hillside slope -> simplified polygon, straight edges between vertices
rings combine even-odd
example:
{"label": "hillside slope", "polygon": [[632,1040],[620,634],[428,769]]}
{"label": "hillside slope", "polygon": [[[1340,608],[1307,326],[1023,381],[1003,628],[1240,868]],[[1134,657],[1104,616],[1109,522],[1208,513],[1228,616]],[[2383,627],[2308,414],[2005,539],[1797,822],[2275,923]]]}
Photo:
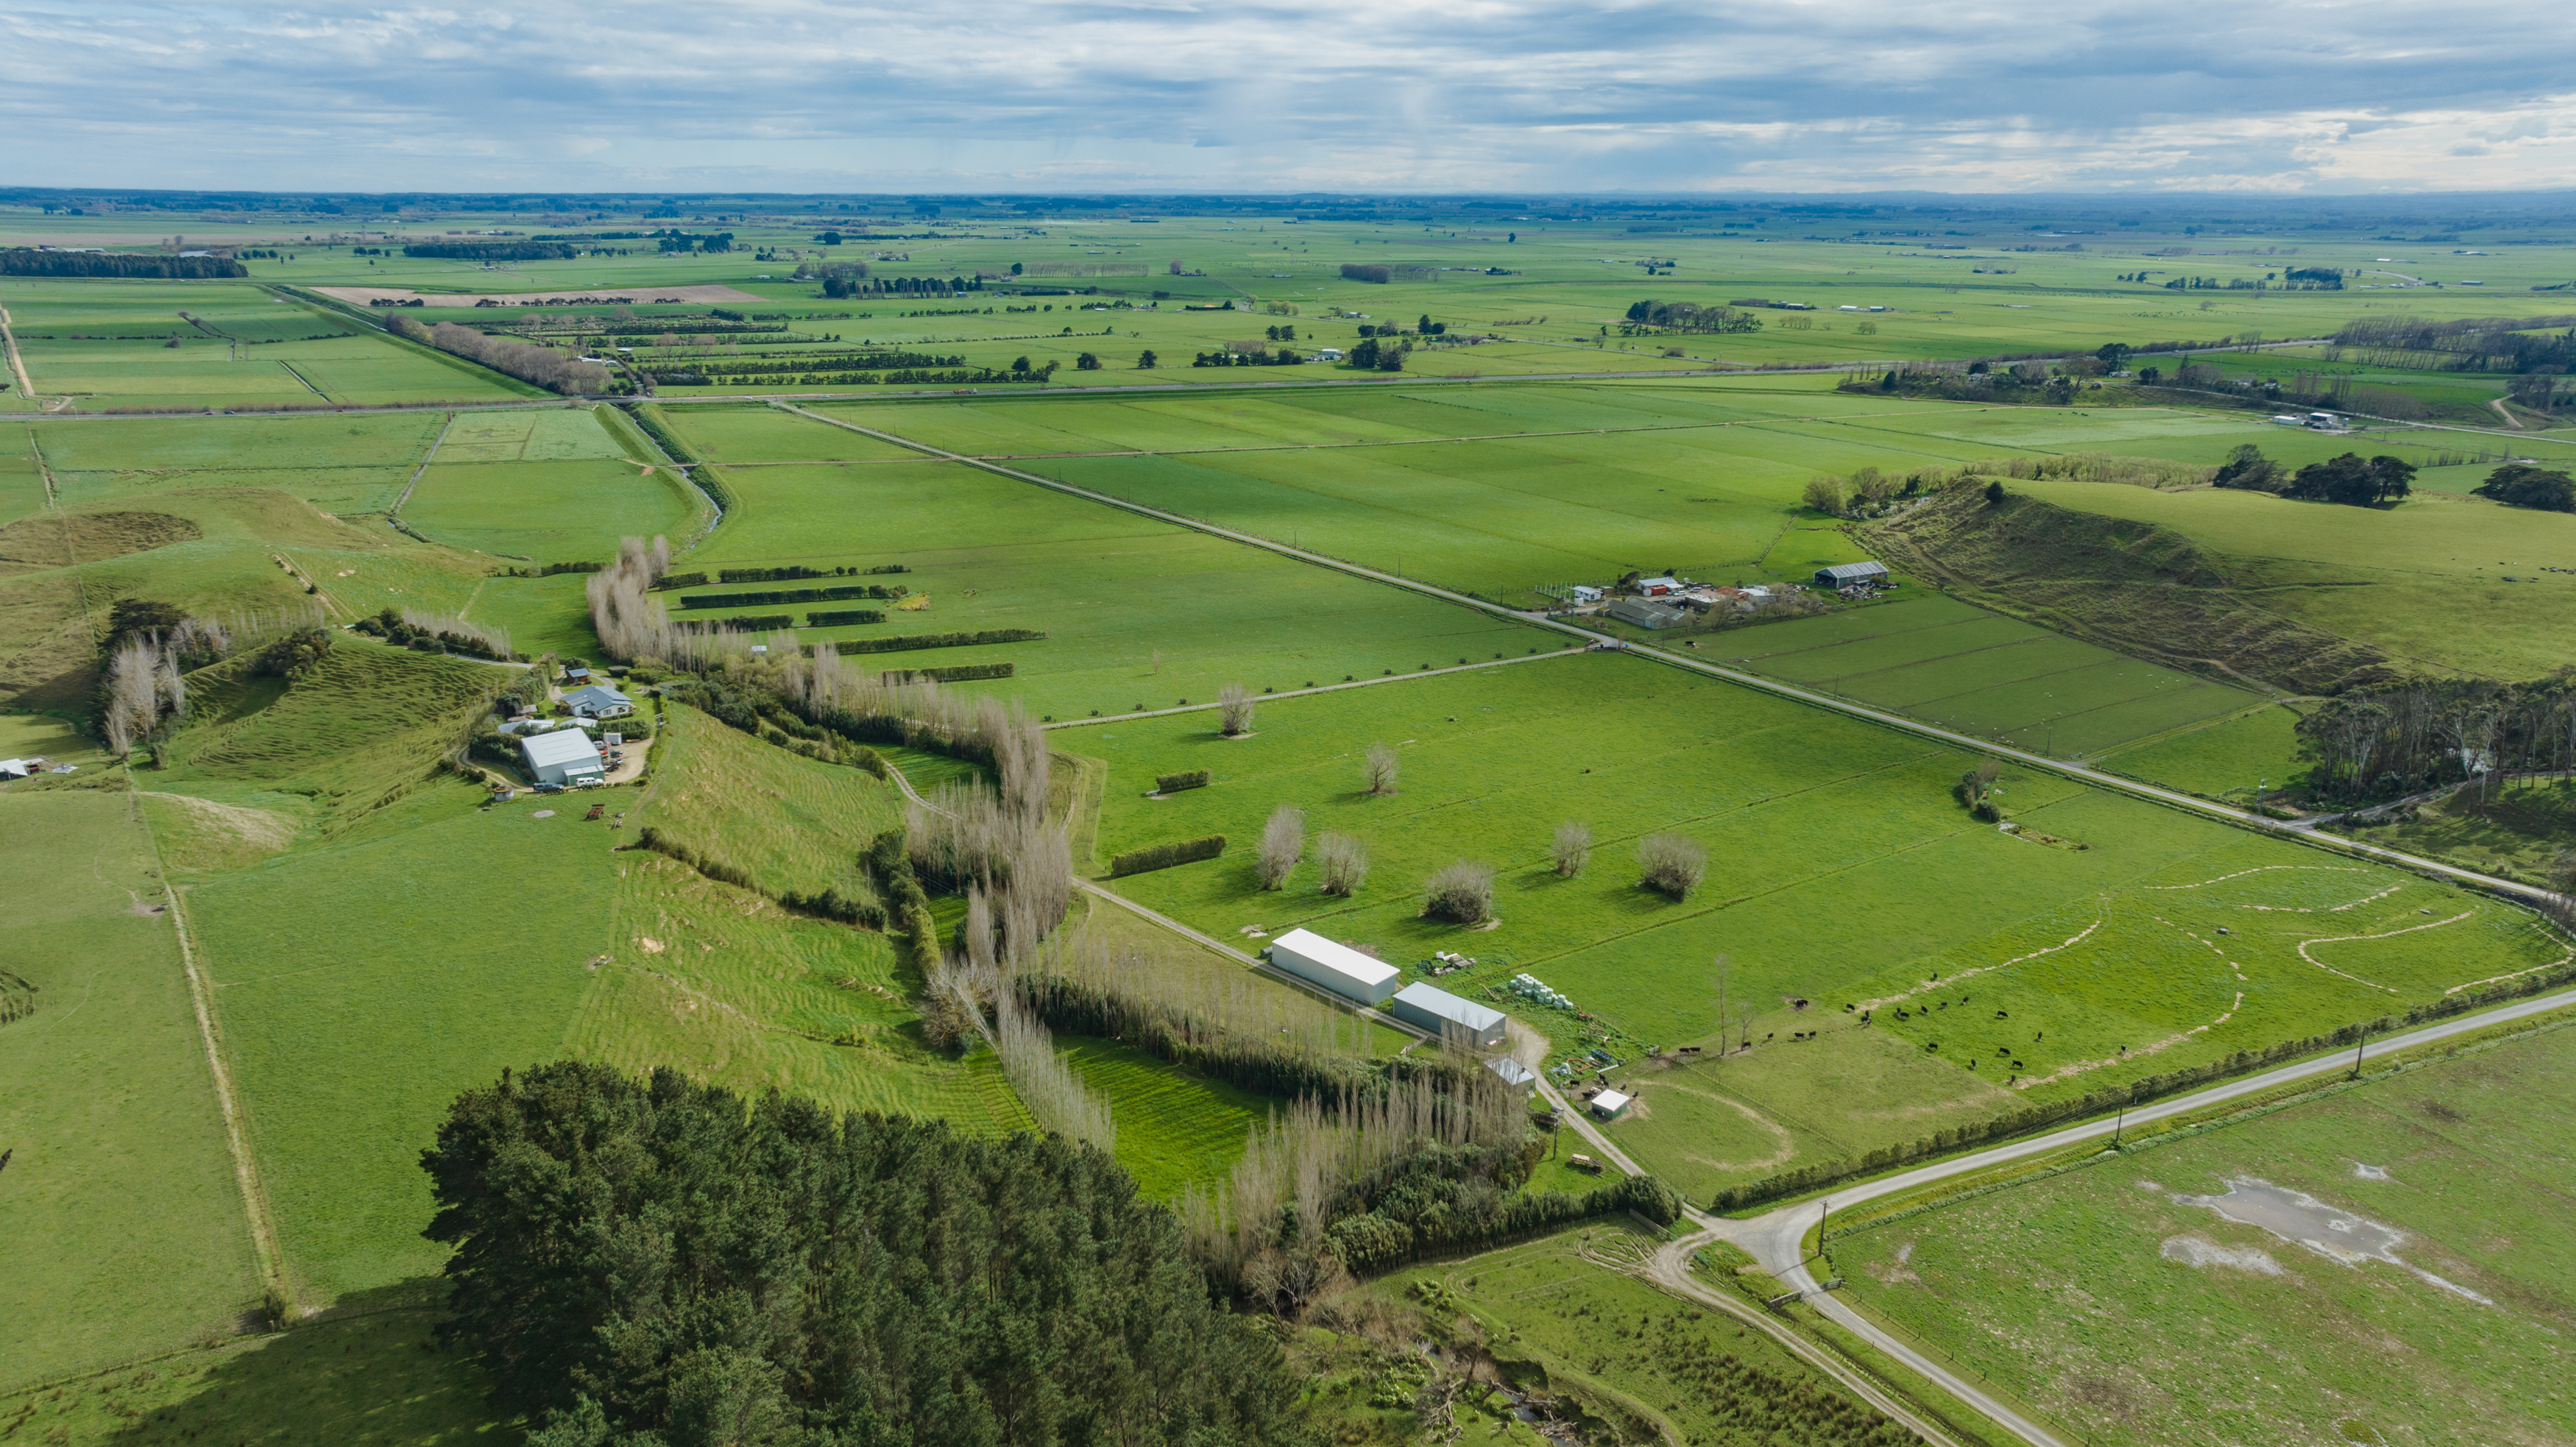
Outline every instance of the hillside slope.
{"label": "hillside slope", "polygon": [[2141,657],[2299,694],[2329,694],[2350,686],[2396,678],[2407,670],[2379,649],[2289,620],[2250,601],[2227,565],[2180,534],[2150,523],[2104,517],[2017,495],[1990,505],[1979,490],[1960,488],[1888,520],[1855,531],[1894,566],[1986,606]]}

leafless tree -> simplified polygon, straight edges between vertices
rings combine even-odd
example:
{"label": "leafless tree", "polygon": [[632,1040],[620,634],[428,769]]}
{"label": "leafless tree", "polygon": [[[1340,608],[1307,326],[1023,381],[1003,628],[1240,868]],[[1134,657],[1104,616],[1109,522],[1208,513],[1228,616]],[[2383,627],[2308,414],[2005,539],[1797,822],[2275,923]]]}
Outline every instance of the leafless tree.
{"label": "leafless tree", "polygon": [[1279,890],[1301,858],[1305,839],[1305,815],[1291,804],[1278,807],[1265,823],[1258,845],[1257,868],[1261,889]]}
{"label": "leafless tree", "polygon": [[1638,851],[1642,883],[1678,902],[1686,899],[1704,880],[1707,860],[1705,846],[1690,836],[1664,832],[1649,835],[1639,841]]}
{"label": "leafless tree", "polygon": [[1364,773],[1366,792],[1378,796],[1388,796],[1397,793],[1399,762],[1395,750],[1381,741],[1371,744],[1365,756]]}
{"label": "leafless tree", "polygon": [[1323,891],[1328,894],[1347,897],[1364,884],[1369,868],[1369,852],[1366,842],[1356,835],[1327,831],[1318,840],[1318,858],[1324,874]]}
{"label": "leafless tree", "polygon": [[1221,730],[1226,737],[1239,737],[1252,732],[1255,708],[1252,697],[1244,686],[1238,683],[1229,683],[1222,688],[1220,694]]}
{"label": "leafless tree", "polygon": [[1588,824],[1578,821],[1566,821],[1558,826],[1554,837],[1552,854],[1555,871],[1562,877],[1573,878],[1587,866],[1593,843],[1593,833]]}

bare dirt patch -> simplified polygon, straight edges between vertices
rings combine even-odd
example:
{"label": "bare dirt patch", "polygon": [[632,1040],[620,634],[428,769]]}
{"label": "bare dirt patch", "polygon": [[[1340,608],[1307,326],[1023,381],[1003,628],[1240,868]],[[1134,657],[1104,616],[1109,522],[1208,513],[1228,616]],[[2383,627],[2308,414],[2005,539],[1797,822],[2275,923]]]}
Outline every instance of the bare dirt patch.
{"label": "bare dirt patch", "polygon": [[474,307],[487,301],[498,307],[554,305],[745,303],[768,304],[773,300],[723,285],[692,285],[513,293],[427,292],[401,288],[317,287],[316,292],[353,305],[371,307],[378,301],[409,303],[416,300],[428,307]]}

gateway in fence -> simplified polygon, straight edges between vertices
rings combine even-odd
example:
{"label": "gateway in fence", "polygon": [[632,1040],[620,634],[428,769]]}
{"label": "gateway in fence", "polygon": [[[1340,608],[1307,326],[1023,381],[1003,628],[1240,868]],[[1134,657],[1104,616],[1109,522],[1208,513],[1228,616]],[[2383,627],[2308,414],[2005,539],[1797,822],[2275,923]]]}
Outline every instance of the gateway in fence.
{"label": "gateway in fence", "polygon": [[1363,1005],[1384,1005],[1395,992],[1400,972],[1397,968],[1347,946],[1300,928],[1276,938],[1268,949],[1272,965]]}
{"label": "gateway in fence", "polygon": [[1506,1018],[1502,1012],[1475,1003],[1418,981],[1393,995],[1389,1010],[1397,1019],[1446,1039],[1454,1030],[1462,1042],[1480,1049],[1498,1048],[1503,1042]]}
{"label": "gateway in fence", "polygon": [[574,784],[602,778],[604,772],[600,752],[584,729],[565,728],[523,738],[522,749],[532,781],[542,784]]}

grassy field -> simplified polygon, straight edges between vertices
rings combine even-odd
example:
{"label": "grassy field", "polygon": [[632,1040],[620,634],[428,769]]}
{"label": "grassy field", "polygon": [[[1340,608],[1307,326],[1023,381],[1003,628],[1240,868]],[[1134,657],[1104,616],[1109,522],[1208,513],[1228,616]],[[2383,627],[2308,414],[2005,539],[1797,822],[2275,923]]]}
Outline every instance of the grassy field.
{"label": "grassy field", "polygon": [[880,831],[903,826],[903,800],[892,785],[854,767],[820,763],[739,732],[686,705],[667,704],[653,762],[661,778],[635,817],[693,853],[747,871],[773,890],[819,894],[827,888],[852,889],[861,878],[858,858]]}
{"label": "grassy field", "polygon": [[446,399],[488,401],[528,396],[532,390],[406,345],[335,314],[275,296],[249,281],[89,281],[11,277],[0,283],[0,295],[39,399],[70,399],[77,409],[367,404]]}
{"label": "grassy field", "polygon": [[2507,508],[2484,499],[2428,491],[2387,510],[2292,502],[2252,493],[2212,490],[2171,493],[2106,484],[2034,481],[2013,488],[2068,508],[2159,524],[2244,567],[2241,583],[2262,587],[2265,605],[2311,626],[2371,643],[2435,669],[2509,678],[2537,677],[2566,662],[2565,638],[2576,625],[2576,575],[2548,570],[2576,567],[2576,516]]}
{"label": "grassy field", "polygon": [[[1101,853],[1219,832],[1236,842],[1221,859],[1118,880],[1113,887],[1220,937],[1305,925],[1419,971],[1435,948],[1465,952],[1481,963],[1440,986],[1499,1004],[1554,1040],[1559,1060],[1598,1044],[1647,1086],[1644,1107],[1612,1129],[1636,1137],[1650,1167],[1694,1193],[1793,1163],[1856,1154],[1948,1124],[2341,1025],[2504,973],[2545,967],[2567,954],[2518,910],[2040,776],[2005,775],[1996,803],[2030,832],[2020,838],[1971,821],[1946,792],[1972,758],[1882,730],[1616,656],[1596,654],[1265,705],[1250,739],[1223,740],[1207,713],[1059,730],[1057,744],[1108,760]],[[1351,899],[1323,894],[1310,864],[1276,894],[1258,889],[1250,844],[1279,804],[1303,808],[1309,833],[1354,831],[1369,843],[1374,872]],[[1419,917],[1421,880],[1460,856],[1494,864],[1496,928],[1478,933]],[[1655,830],[1679,830],[1706,845],[1710,881],[1684,905],[1638,888],[1631,850]],[[1709,1043],[1718,1031],[1711,958],[1731,957],[1733,1002],[1751,1011],[1752,1056],[1669,1069],[1637,1060],[1646,1047]],[[1588,823],[1599,842],[1582,876],[1563,880],[1546,864],[1552,831],[1567,818]],[[1397,749],[1401,792],[1378,799],[1361,792],[1361,754],[1375,741]],[[1518,972],[1533,973],[1596,1019],[1588,1021],[1501,992]],[[1156,774],[1209,767],[1214,784],[1163,800],[1146,797]]]}
{"label": "grassy field", "polygon": [[1281,1102],[1164,1064],[1150,1055],[1110,1040],[1064,1035],[1055,1044],[1090,1088],[1110,1101],[1117,1134],[1116,1156],[1147,1196],[1168,1199],[1185,1189],[1222,1179],[1242,1154],[1249,1131],[1261,1125]]}
{"label": "grassy field", "polygon": [[663,470],[608,457],[516,462],[450,462],[444,447],[438,460],[427,468],[402,511],[403,521],[439,542],[523,561],[603,561],[613,556],[621,536],[684,535],[696,508],[694,498]]}
{"label": "grassy field", "polygon": [[[2576,1082],[2576,1036],[2560,1028],[2039,1180],[1833,1238],[1832,1264],[1868,1306],[2101,1444],[2198,1440],[2457,1443],[2562,1440],[2576,1433],[2576,1413],[2557,1386],[2576,1246],[2560,1207],[2576,1171],[2551,1101]],[[2207,1204],[2238,1182],[2264,1182],[2322,1203],[2278,1233],[2222,1215]],[[2369,1222],[2400,1232],[2383,1260]],[[2341,1236],[2321,1223],[2332,1212],[2346,1215]]]}
{"label": "grassy field", "polygon": [[[993,688],[1057,718],[1212,698],[1226,682],[1277,688],[1529,648],[1547,641],[1518,625],[1394,592],[1224,541],[947,462],[746,468],[731,474],[741,502],[714,537],[684,558],[681,567],[906,565],[919,609],[889,610],[888,622],[805,631],[808,638],[845,639],[1018,628],[1043,630],[1046,640],[864,655],[866,665],[888,669],[1008,661],[1017,675]],[[703,610],[696,616],[723,617],[737,610]]]}
{"label": "grassy field", "polygon": [[2262,787],[2281,787],[2306,766],[2298,759],[2297,712],[2287,705],[2276,705],[2177,731],[2101,755],[2095,762],[2108,768],[2212,797],[2249,797]]}
{"label": "grassy field", "polygon": [[2132,658],[1934,594],[1916,593],[1900,601],[1850,612],[1732,631],[1702,641],[1702,650],[1733,658],[1755,671],[2052,756],[2079,757],[2242,711],[2259,703],[2258,695]]}
{"label": "grassy field", "polygon": [[[1764,1335],[1626,1275],[1661,1242],[1624,1221],[1602,1220],[1500,1250],[1401,1269],[1326,1303],[1318,1319],[1342,1324],[1338,1332],[1310,1328],[1291,1338],[1290,1351],[1307,1382],[1308,1406],[1345,1424],[1337,1440],[1353,1443],[1418,1441],[1405,1362],[1423,1338],[1440,1344],[1451,1358],[1489,1355],[1501,1379],[1550,1402],[1591,1441],[1674,1441],[1732,1447],[1777,1443],[1899,1444],[1911,1436],[1829,1383]],[[1549,1441],[1502,1396],[1468,1387],[1453,1408],[1466,1440],[1540,1446]]]}
{"label": "grassy field", "polygon": [[20,782],[0,792],[0,860],[20,883],[11,928],[0,932],[0,1016],[15,1016],[0,1025],[0,1137],[13,1151],[0,1188],[0,1318],[11,1322],[0,1391],[182,1348],[228,1334],[259,1301],[250,1237],[152,851],[137,800],[120,787],[39,788]]}
{"label": "grassy field", "polygon": [[290,1334],[249,1337],[21,1395],[0,1395],[0,1433],[54,1447],[126,1447],[206,1441],[234,1444],[350,1444],[354,1447],[455,1447],[479,1440],[516,1440],[517,1424],[496,1420],[484,1400],[485,1380],[474,1364],[434,1343],[431,1311],[415,1306],[376,1307],[362,1298],[351,1317],[306,1323]]}

